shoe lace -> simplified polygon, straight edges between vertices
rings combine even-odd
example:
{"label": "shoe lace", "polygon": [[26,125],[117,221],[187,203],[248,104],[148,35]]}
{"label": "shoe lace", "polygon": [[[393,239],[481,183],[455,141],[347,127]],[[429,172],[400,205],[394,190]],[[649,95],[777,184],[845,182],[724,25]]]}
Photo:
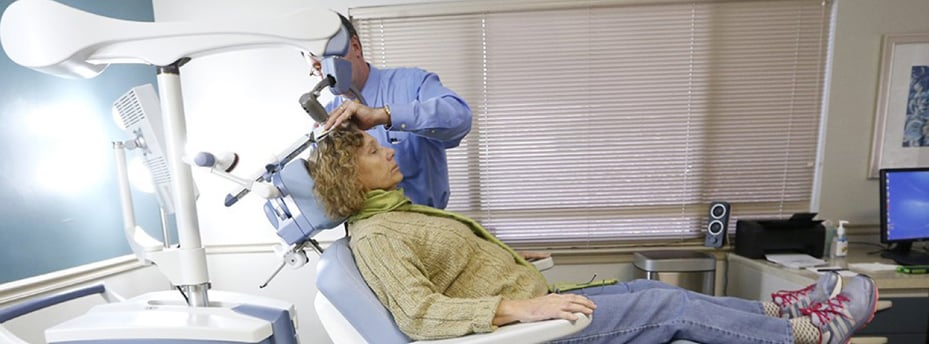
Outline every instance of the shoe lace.
{"label": "shoe lace", "polygon": [[799,290],[787,291],[781,291],[775,292],[771,295],[773,300],[782,300],[781,305],[789,305],[799,301],[801,297],[805,297],[813,291],[816,286],[817,285],[813,284]]}
{"label": "shoe lace", "polygon": [[839,294],[835,298],[814,304],[809,307],[803,308],[800,311],[802,315],[806,316],[815,317],[819,324],[824,324],[829,322],[836,316],[847,317],[844,313],[845,306],[850,300],[845,295]]}

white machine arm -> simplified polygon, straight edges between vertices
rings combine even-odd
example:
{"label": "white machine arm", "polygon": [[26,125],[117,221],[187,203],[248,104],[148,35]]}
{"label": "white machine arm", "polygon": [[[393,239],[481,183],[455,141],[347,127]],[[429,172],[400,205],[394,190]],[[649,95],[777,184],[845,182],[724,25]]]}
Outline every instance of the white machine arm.
{"label": "white machine arm", "polygon": [[[209,287],[205,253],[200,237],[193,180],[189,165],[182,160],[187,139],[187,131],[180,82],[180,67],[193,58],[229,51],[261,47],[288,47],[318,56],[343,56],[347,52],[350,39],[338,16],[329,10],[307,9],[296,11],[280,17],[257,20],[244,19],[186,22],[144,22],[120,20],[78,10],[50,0],[18,0],[9,5],[0,19],[0,41],[7,55],[17,64],[56,76],[74,78],[91,78],[102,72],[108,64],[117,63],[149,64],[157,66],[157,77],[164,124],[166,162],[172,177],[179,243],[179,249],[150,252],[149,256],[163,256],[161,266],[170,266],[168,276],[174,284],[188,290],[188,304],[201,308],[209,304],[206,291]],[[143,237],[133,250],[147,252],[155,249],[153,241]],[[133,240],[144,236],[132,235]]]}
{"label": "white machine arm", "polygon": [[0,39],[7,54],[17,64],[57,76],[91,78],[102,72],[110,63],[137,63],[165,66],[185,57],[193,58],[220,52],[266,46],[291,46],[298,50],[312,52],[323,55],[328,41],[339,31],[340,22],[337,16],[329,10],[305,9],[281,17],[261,20],[240,20],[181,22],[140,22],[115,19],[81,11],[50,0],[20,0],[12,3],[4,13],[0,26]]}

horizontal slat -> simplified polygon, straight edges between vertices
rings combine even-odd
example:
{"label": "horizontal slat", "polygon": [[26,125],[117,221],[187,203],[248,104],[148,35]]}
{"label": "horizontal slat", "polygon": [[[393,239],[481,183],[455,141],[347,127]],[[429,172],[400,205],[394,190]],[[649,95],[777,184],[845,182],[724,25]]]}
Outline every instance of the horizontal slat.
{"label": "horizontal slat", "polygon": [[[560,3],[550,8],[531,3],[523,10],[511,5],[462,14],[441,12],[442,5],[404,6],[407,16],[391,17],[392,10],[365,9],[358,26],[368,60],[375,66],[416,66],[439,74],[443,83],[464,97],[475,113],[471,134],[448,155],[452,195],[448,208],[476,218],[508,242],[557,242],[593,244],[627,239],[686,238],[700,236],[709,200],[729,200],[733,205],[732,226],[737,217],[781,217],[808,210],[819,130],[829,11],[816,1],[731,1],[663,2],[642,4],[626,1],[614,6],[599,2]],[[449,2],[448,8],[471,8]]]}

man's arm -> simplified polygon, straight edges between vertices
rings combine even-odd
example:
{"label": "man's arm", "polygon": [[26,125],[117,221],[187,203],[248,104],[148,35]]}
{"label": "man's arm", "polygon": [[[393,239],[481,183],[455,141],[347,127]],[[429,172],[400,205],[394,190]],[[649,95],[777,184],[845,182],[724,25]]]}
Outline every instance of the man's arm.
{"label": "man's arm", "polygon": [[387,102],[383,107],[373,108],[354,101],[344,102],[330,111],[330,116],[325,126],[327,129],[338,125],[347,120],[353,120],[363,131],[380,124],[392,130],[405,131],[443,142],[446,148],[455,148],[470,131],[471,127],[472,113],[468,104],[454,92],[442,85],[437,75],[420,70],[415,70],[419,74],[409,75],[410,71],[405,71],[403,80],[390,85],[395,88],[406,88],[407,98],[415,99],[410,102]]}
{"label": "man's arm", "polygon": [[425,73],[417,86],[412,84],[408,87],[416,87],[416,100],[409,103],[389,103],[385,105],[390,111],[391,130],[408,131],[423,136],[446,142],[446,148],[455,147],[471,130],[472,113],[470,107],[453,91],[445,87],[435,73]]}

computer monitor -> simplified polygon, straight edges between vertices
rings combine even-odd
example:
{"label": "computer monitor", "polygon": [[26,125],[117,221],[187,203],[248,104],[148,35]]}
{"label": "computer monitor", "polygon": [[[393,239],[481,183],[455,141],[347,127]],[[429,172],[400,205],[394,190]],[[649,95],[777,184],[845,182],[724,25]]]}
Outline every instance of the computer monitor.
{"label": "computer monitor", "polygon": [[918,250],[912,250],[912,243],[922,241],[929,241],[929,167],[922,168],[907,168],[885,169],[880,170],[881,243],[893,244],[894,247],[882,253],[882,257],[889,258],[902,265],[929,265],[929,253]]}

